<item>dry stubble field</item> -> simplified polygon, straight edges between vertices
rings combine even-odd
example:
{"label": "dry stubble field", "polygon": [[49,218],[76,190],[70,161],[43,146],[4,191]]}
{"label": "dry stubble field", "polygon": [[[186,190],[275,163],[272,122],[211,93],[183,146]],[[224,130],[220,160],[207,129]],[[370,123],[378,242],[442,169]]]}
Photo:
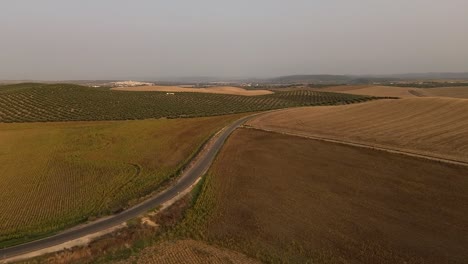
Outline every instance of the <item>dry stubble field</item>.
{"label": "dry stubble field", "polygon": [[419,153],[431,156],[468,162],[468,100],[448,98],[411,98],[396,100],[385,100],[354,105],[331,107],[295,108],[266,114],[247,123],[253,127],[281,132],[292,133],[308,136],[314,136],[373,145],[387,148],[398,149]]}
{"label": "dry stubble field", "polygon": [[[407,98],[416,97],[417,92],[425,90],[426,89],[410,88],[397,87],[381,86],[359,85],[345,85],[341,86],[336,86],[318,89],[313,89],[319,91],[336,92],[340,92],[350,94],[360,95],[377,96],[394,97]],[[411,92],[416,90],[416,93]]]}
{"label": "dry stubble field", "polygon": [[321,263],[464,263],[468,257],[468,193],[468,168],[383,152],[245,128],[236,131],[228,141],[210,171],[200,196],[195,205],[188,213],[180,229],[181,233],[245,253],[264,261],[302,263],[315,261]]}
{"label": "dry stubble field", "polygon": [[15,124],[0,124],[0,202],[0,245],[6,245],[20,242],[82,222],[91,217],[111,213],[125,206],[133,200],[155,191],[161,184],[175,173],[213,133],[243,115],[233,115],[217,117],[185,119],[132,121],[41,123]]}
{"label": "dry stubble field", "polygon": [[403,98],[426,97],[442,97],[463,98],[468,99],[468,87],[453,87],[431,88],[400,87],[386,86],[360,85],[344,85],[342,86],[336,86],[318,89],[313,90],[319,91],[338,92],[350,94],[360,95],[377,96],[398,97]]}
{"label": "dry stubble field", "polygon": [[463,98],[467,99],[468,97],[468,87],[445,87],[443,88],[435,88],[425,89],[423,94],[427,96],[446,97]]}

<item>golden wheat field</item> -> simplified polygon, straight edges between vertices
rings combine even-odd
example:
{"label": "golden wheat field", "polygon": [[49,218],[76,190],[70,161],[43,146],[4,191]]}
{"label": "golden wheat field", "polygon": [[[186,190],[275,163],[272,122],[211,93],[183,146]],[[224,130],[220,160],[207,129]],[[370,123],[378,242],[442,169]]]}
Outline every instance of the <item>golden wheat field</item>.
{"label": "golden wheat field", "polygon": [[0,187],[0,244],[7,245],[40,236],[85,221],[91,217],[107,214],[119,210],[133,200],[155,191],[168,178],[175,175],[180,168],[214,132],[241,116],[231,116],[187,119],[168,119],[133,121],[79,122],[11,124],[0,124]]}
{"label": "golden wheat field", "polygon": [[354,105],[289,109],[267,114],[248,122],[248,125],[258,128],[308,136],[320,137],[370,145],[398,150],[403,150],[446,159],[468,162],[468,100],[448,98],[410,98],[397,100],[385,100]]}
{"label": "golden wheat field", "polygon": [[190,92],[203,93],[224,94],[250,96],[264,95],[271,94],[274,92],[267,90],[248,90],[241,88],[237,87],[225,86],[214,87],[204,88],[187,88],[176,86],[140,86],[138,87],[124,87],[112,88],[112,90],[127,91],[148,91],[171,92]]}
{"label": "golden wheat field", "polygon": [[448,97],[459,98],[463,98],[467,99],[468,97],[468,87],[445,87],[443,88],[436,88],[424,89],[423,94],[423,95],[427,96],[436,97]]}

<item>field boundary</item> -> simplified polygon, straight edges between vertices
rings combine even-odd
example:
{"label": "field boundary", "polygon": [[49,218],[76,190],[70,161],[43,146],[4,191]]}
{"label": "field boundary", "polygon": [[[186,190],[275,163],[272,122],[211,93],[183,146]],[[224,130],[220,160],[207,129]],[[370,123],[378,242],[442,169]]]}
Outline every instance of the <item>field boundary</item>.
{"label": "field boundary", "polygon": [[391,148],[387,147],[379,146],[368,144],[349,141],[330,138],[318,136],[308,135],[297,133],[280,131],[261,128],[254,127],[249,125],[243,125],[242,127],[247,129],[251,129],[268,132],[298,137],[304,138],[326,142],[344,145],[375,150],[379,151],[383,151],[395,154],[399,154],[413,157],[418,158],[440,162],[455,165],[464,166],[468,167],[468,162],[452,159],[443,158],[420,153],[411,151]]}

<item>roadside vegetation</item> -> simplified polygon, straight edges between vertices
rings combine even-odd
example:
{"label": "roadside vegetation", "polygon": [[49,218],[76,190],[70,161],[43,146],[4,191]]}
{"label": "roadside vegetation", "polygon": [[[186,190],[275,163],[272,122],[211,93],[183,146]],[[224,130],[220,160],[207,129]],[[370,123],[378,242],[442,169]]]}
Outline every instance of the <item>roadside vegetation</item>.
{"label": "roadside vegetation", "polygon": [[100,216],[116,212],[129,205],[136,203],[138,199],[155,191],[175,175],[190,158],[209,137],[224,126],[239,118],[244,114],[223,116],[183,119],[169,119],[134,121],[69,122],[49,123],[0,124],[0,178],[2,182],[0,188],[0,246],[6,246],[27,241]]}
{"label": "roadside vegetation", "polygon": [[194,93],[184,93],[168,94],[164,92],[140,92],[118,91],[100,88],[99,89],[67,84],[18,84],[16,85],[0,86],[0,122],[26,122],[71,121],[116,120],[124,120],[158,118],[164,117],[171,118],[209,116],[258,111],[300,106],[319,105],[328,105],[347,104],[378,99],[374,97],[305,90],[281,92],[277,92],[273,94],[249,97],[236,95]]}

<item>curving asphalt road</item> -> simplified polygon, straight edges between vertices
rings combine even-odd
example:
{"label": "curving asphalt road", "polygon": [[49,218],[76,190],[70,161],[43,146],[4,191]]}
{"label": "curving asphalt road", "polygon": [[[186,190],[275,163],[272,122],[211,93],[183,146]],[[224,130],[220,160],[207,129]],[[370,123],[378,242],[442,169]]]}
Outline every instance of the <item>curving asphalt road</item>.
{"label": "curving asphalt road", "polygon": [[42,239],[11,247],[0,249],[0,260],[2,260],[54,246],[92,234],[96,233],[121,224],[146,212],[171,199],[189,187],[200,177],[206,173],[214,159],[216,155],[223,145],[225,141],[234,130],[258,114],[254,114],[238,120],[222,130],[218,136],[214,138],[214,141],[208,150],[202,153],[191,167],[184,171],[177,182],[166,190],[147,200],[137,205],[110,217],[96,222],[92,222],[81,227],[71,229],[49,237]]}

